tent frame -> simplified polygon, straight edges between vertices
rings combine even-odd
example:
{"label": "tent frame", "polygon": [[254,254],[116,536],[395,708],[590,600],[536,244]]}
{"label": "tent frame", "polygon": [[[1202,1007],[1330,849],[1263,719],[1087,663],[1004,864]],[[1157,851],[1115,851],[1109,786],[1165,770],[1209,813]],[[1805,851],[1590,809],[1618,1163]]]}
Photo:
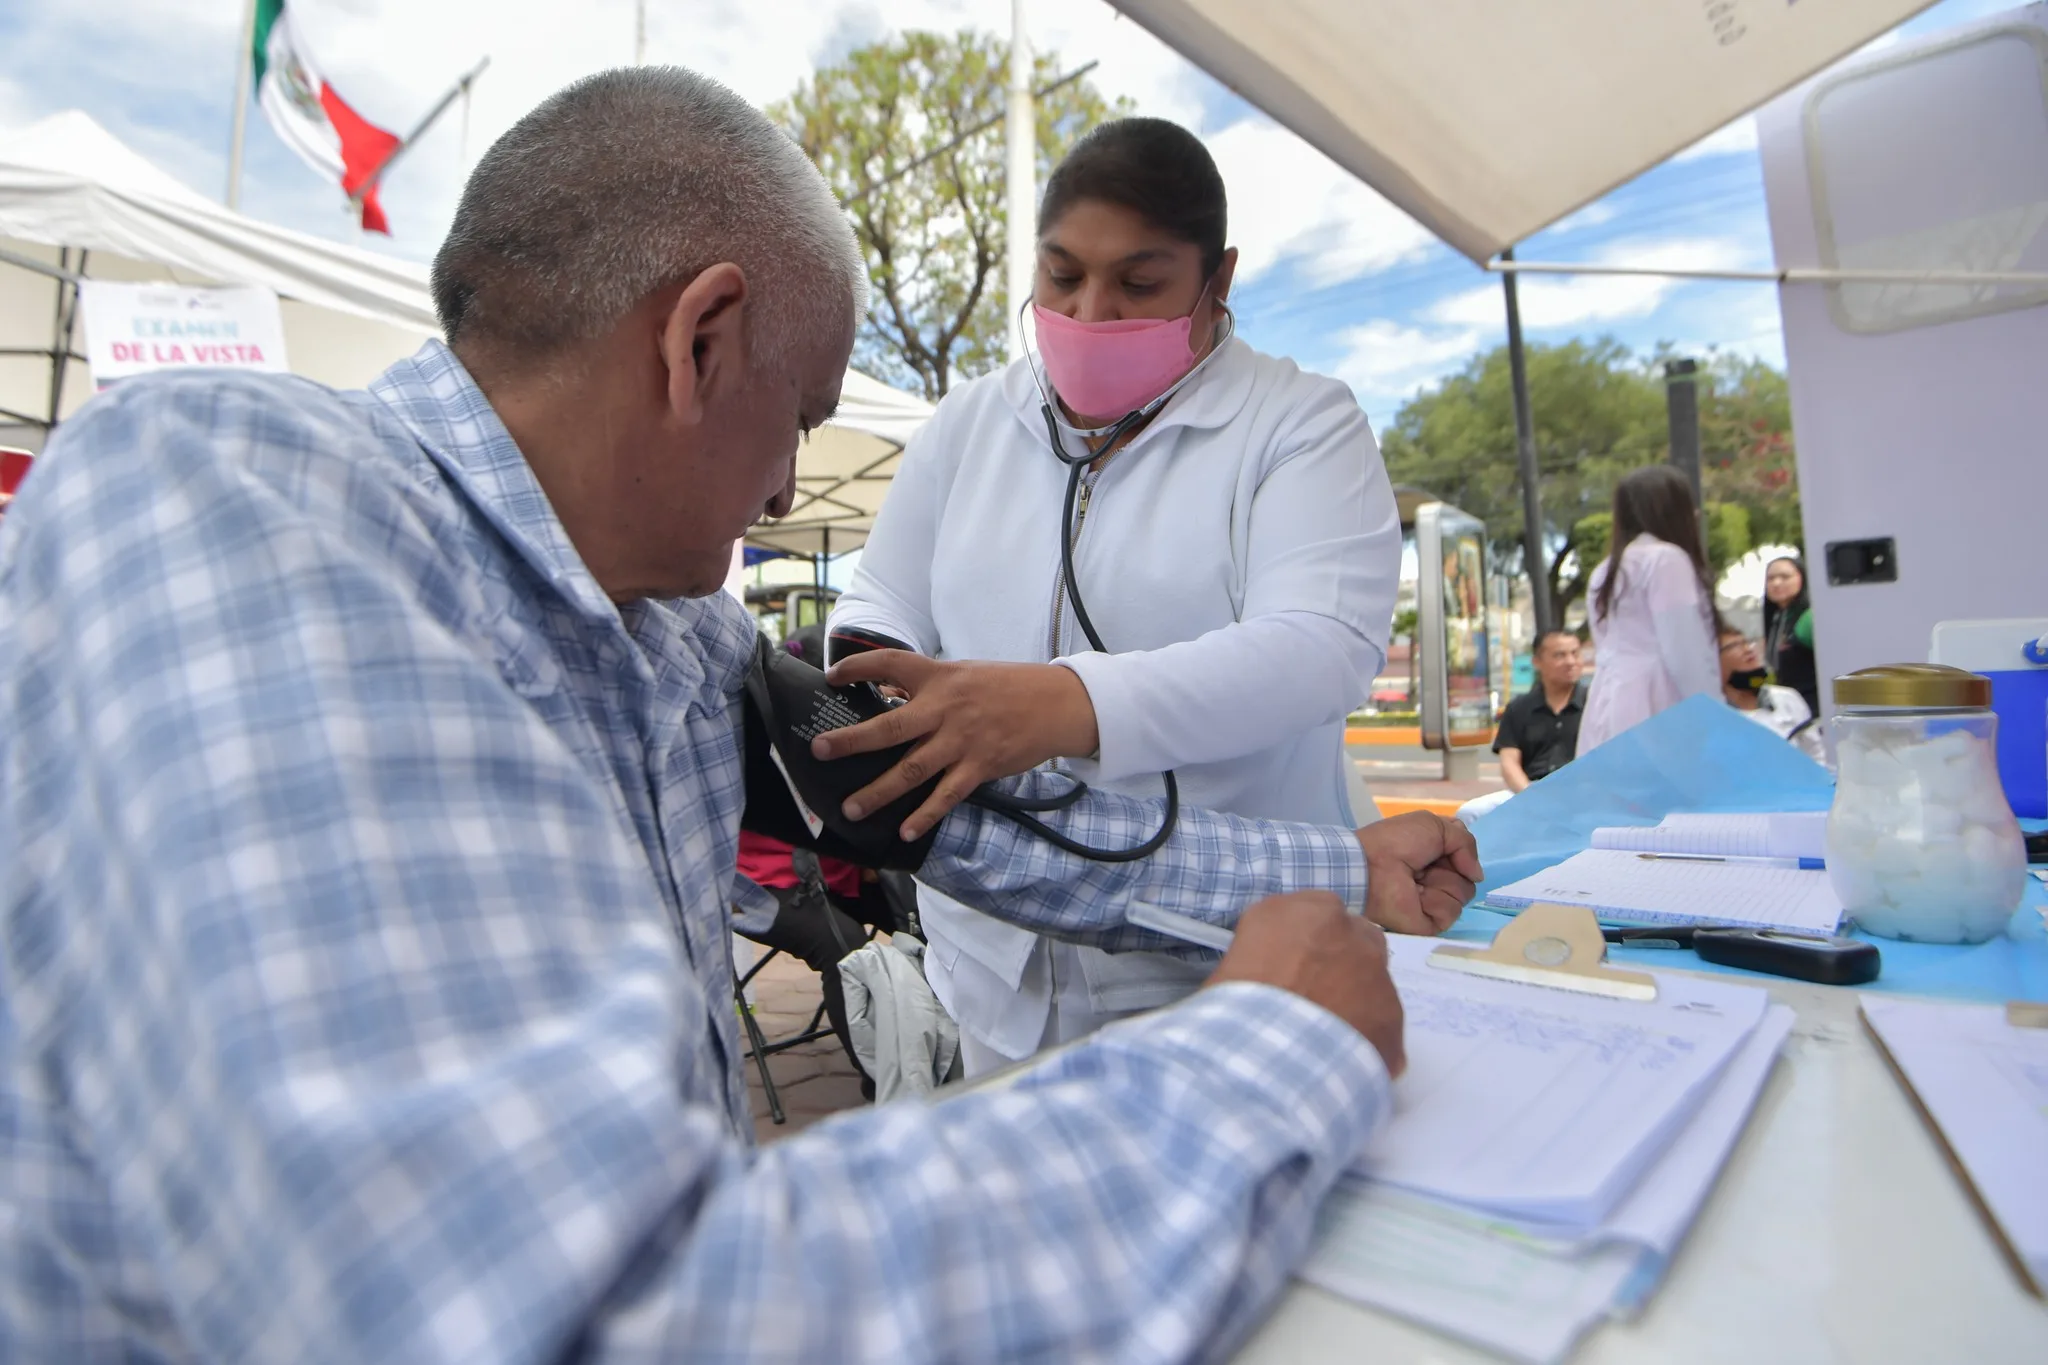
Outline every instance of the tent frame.
{"label": "tent frame", "polygon": [[72,248],[61,246],[59,263],[55,266],[0,248],[0,263],[49,277],[57,281],[57,296],[51,332],[51,345],[47,348],[0,348],[0,357],[46,357],[51,367],[47,417],[37,417],[0,406],[0,420],[41,429],[46,439],[58,424],[58,413],[70,361],[87,362],[73,347],[79,311],[80,286],[89,262],[90,249],[80,248],[75,270],[72,266]]}

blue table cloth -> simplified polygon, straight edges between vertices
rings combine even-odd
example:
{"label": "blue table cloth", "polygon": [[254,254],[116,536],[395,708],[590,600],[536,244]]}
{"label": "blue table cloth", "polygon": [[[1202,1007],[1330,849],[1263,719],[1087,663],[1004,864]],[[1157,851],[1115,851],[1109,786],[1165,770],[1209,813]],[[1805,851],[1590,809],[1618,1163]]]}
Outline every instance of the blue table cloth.
{"label": "blue table cloth", "polygon": [[[1474,832],[1488,875],[1480,894],[1546,869],[1589,847],[1594,828],[1654,824],[1673,812],[1782,812],[1827,810],[1834,795],[1831,775],[1783,740],[1711,698],[1693,698],[1633,728],[1547,777],[1475,823]],[[1878,981],[1860,989],[1984,1001],[2048,1000],[2048,938],[2040,908],[2048,902],[2048,888],[2030,876],[2025,900],[2002,936],[1979,946],[1915,944],[1854,934],[1880,946],[1884,968]],[[1703,962],[1689,950],[1615,948],[1609,958],[1635,966],[1699,969],[1767,980],[1772,978]],[[1453,938],[1488,940],[1513,917],[1474,902],[1449,933]]]}

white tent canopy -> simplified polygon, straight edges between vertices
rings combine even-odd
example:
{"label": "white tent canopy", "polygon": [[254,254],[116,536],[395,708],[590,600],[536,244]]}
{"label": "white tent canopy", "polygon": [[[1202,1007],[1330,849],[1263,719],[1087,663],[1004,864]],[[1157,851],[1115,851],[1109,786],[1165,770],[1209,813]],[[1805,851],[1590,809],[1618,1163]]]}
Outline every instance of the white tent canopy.
{"label": "white tent canopy", "polygon": [[[260,222],[215,204],[149,163],[79,110],[56,114],[20,132],[0,134],[0,442],[40,446],[41,427],[74,411],[94,390],[66,317],[74,305],[69,280],[88,278],[266,286],[281,296],[288,358],[295,372],[338,387],[359,387],[437,330],[424,267]],[[799,454],[797,506],[785,521],[757,528],[749,543],[804,554],[839,553],[862,545],[904,444],[932,410],[929,404],[849,370],[838,415]]]}
{"label": "white tent canopy", "polygon": [[845,376],[840,405],[832,421],[813,435],[798,453],[797,496],[790,516],[780,521],[755,527],[747,538],[748,544],[806,555],[836,555],[860,547],[864,542],[900,460],[902,448],[934,410],[926,401],[894,389],[851,369]]}
{"label": "white tent canopy", "polygon": [[1740,116],[1928,6],[1931,0],[1521,0],[1110,0],[1117,8],[1377,190],[1459,251],[1482,262]]}

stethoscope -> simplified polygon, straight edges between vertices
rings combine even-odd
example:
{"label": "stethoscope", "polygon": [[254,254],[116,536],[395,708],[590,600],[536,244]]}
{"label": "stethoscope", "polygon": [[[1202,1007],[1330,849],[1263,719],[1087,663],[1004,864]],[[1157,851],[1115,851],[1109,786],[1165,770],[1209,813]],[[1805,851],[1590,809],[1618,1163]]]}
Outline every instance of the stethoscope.
{"label": "stethoscope", "polygon": [[[1075,517],[1080,484],[1089,466],[1158,414],[1170,400],[1204,370],[1234,334],[1234,313],[1219,299],[1228,325],[1199,361],[1157,397],[1107,427],[1087,429],[1074,427],[1057,416],[1058,405],[1028,345],[1023,358],[1039,391],[1050,451],[1069,471],[1062,510],[1060,536],[1063,591],[1092,650],[1110,654],[1087,612],[1077,581],[1073,554]],[[1085,795],[1088,786],[1077,778],[1070,789],[1048,798],[1018,798],[985,785],[969,799],[975,804],[999,811],[1061,849],[1093,861],[1126,862],[1142,860],[1164,846],[1177,824],[1179,797],[1176,775],[1170,770],[1161,773],[1167,808],[1160,828],[1144,843],[1126,850],[1102,850],[1078,843],[1033,816],[1071,806]],[[1083,454],[1068,455],[1060,430],[1063,426],[1083,442]],[[1025,327],[1028,301],[1019,310],[1020,335]]]}

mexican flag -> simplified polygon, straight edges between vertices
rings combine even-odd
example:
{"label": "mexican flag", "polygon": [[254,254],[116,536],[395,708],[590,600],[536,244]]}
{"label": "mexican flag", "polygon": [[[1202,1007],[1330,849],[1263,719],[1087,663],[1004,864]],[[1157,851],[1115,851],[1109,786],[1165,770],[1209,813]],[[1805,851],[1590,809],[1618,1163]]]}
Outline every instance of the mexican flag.
{"label": "mexican flag", "polygon": [[[324,80],[287,14],[286,0],[257,0],[253,47],[254,81],[261,107],[278,136],[314,168],[339,183],[345,194],[351,194],[398,148],[401,139],[361,118]],[[374,185],[361,201],[363,229],[389,234],[390,230]]]}

